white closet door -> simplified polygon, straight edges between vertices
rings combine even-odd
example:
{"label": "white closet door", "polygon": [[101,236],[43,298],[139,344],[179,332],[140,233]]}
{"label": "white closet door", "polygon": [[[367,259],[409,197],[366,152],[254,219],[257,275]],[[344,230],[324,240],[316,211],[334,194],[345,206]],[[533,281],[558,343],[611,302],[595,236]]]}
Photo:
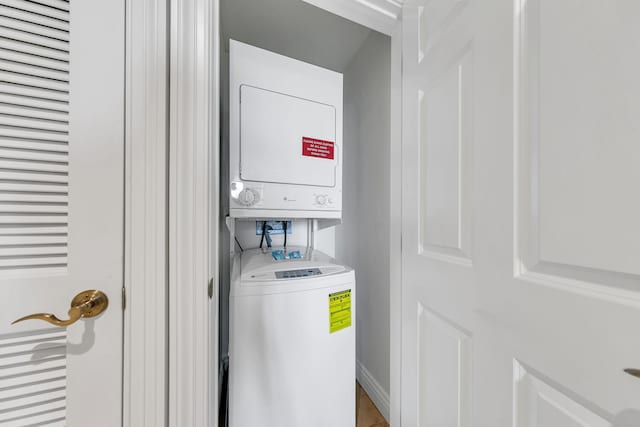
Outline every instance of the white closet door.
{"label": "white closet door", "polygon": [[[0,426],[64,425],[69,426],[115,426],[121,424],[122,374],[122,322],[121,291],[123,283],[124,59],[124,0],[0,0]],[[72,298],[81,291],[91,289],[103,291],[109,299],[109,307],[99,316],[80,320],[66,327],[56,327],[42,320],[28,320],[12,325],[11,321],[35,313],[51,313],[63,320],[67,319]]]}
{"label": "white closet door", "polygon": [[640,426],[640,379],[623,372],[627,368],[640,368],[640,196],[640,125],[640,3],[635,0],[458,0],[407,0],[404,7],[403,172],[402,425],[408,427],[561,427]]}

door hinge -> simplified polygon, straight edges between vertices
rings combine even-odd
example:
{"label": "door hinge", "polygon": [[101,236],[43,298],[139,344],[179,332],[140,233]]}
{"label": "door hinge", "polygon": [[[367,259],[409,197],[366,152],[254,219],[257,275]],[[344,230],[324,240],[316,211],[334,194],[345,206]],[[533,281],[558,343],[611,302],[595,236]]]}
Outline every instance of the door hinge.
{"label": "door hinge", "polygon": [[122,308],[123,312],[126,308],[126,289],[123,285],[121,293]]}
{"label": "door hinge", "polygon": [[213,297],[213,282],[214,282],[213,278],[210,278],[208,285],[208,295],[209,299],[212,299]]}

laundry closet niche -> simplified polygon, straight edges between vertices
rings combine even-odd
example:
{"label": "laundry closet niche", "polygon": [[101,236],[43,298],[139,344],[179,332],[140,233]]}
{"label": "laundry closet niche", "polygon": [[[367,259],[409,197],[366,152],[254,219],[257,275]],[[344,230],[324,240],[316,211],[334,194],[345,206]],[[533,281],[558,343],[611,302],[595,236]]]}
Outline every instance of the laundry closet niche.
{"label": "laundry closet niche", "polygon": [[[389,37],[299,0],[220,0],[221,41],[220,52],[221,127],[220,202],[220,302],[219,335],[220,385],[219,396],[220,413],[224,412],[226,393],[224,376],[228,352],[228,313],[231,258],[239,251],[259,247],[261,238],[256,218],[228,220],[229,202],[229,43],[231,39],[343,74],[342,193],[342,220],[320,220],[314,247],[355,270],[357,283],[356,312],[356,371],[358,380],[384,415],[388,418],[390,382],[389,377],[389,345],[390,233],[390,213],[391,85],[391,41]],[[308,221],[304,219],[277,218],[290,221],[287,246],[307,246],[309,238]],[[282,247],[284,234],[272,234],[273,247]],[[235,240],[229,232],[230,222],[235,229]]]}

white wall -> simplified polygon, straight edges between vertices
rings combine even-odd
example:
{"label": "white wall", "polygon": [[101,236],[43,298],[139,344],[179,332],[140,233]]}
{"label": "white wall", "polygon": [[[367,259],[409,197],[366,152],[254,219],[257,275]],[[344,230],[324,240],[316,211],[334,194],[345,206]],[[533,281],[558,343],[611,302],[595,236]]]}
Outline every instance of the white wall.
{"label": "white wall", "polygon": [[344,123],[343,224],[335,229],[336,258],[355,269],[357,282],[357,354],[360,382],[382,412],[388,413],[390,378],[389,350],[390,340],[389,275],[390,236],[389,197],[390,109],[390,39],[382,34],[372,32],[344,72]]}

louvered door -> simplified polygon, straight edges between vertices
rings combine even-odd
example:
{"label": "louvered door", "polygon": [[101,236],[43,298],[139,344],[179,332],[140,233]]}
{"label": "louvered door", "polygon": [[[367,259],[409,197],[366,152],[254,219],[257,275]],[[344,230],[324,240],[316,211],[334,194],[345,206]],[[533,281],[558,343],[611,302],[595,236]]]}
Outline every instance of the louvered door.
{"label": "louvered door", "polygon": [[[124,78],[124,0],[0,0],[0,426],[66,425],[115,426],[121,424],[122,323],[121,294],[123,270]],[[100,289],[110,298],[110,307],[98,317],[81,320],[67,327],[54,327],[43,321],[33,320],[10,325],[13,320],[32,313],[51,313],[66,319],[72,297],[86,289]]]}

